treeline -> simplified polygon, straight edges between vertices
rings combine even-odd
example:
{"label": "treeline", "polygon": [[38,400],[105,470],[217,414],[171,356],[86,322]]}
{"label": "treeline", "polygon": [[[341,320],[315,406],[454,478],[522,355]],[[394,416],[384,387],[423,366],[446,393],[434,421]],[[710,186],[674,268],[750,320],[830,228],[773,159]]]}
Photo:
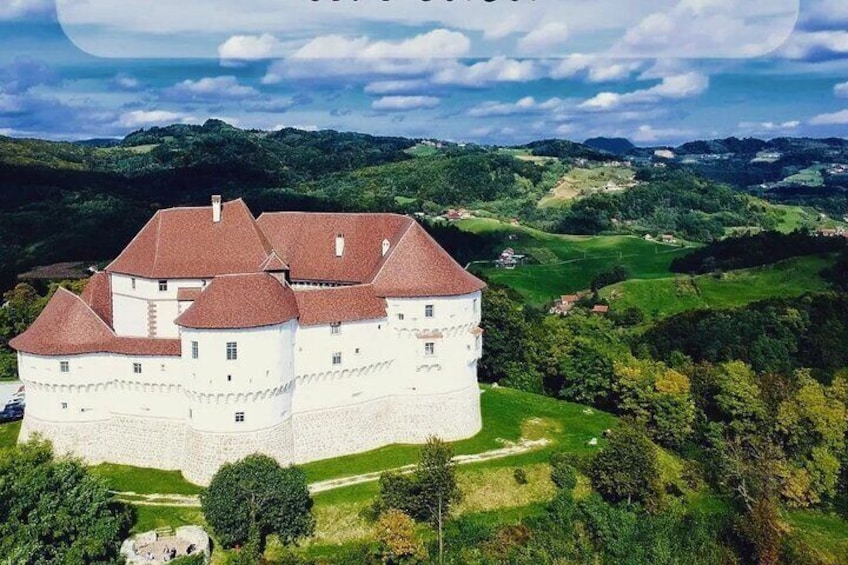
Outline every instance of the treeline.
{"label": "treeline", "polygon": [[560,218],[555,230],[561,233],[596,234],[629,226],[628,230],[652,233],[674,233],[693,241],[711,241],[723,237],[727,227],[756,226],[768,229],[777,225],[777,217],[766,205],[734,190],[728,186],[706,180],[683,170],[665,170],[641,169],[637,175],[640,184],[623,192],[594,194],[576,201]]}
{"label": "treeline", "polygon": [[744,235],[713,242],[682,257],[675,258],[672,262],[670,268],[673,272],[700,274],[721,270],[733,270],[760,266],[774,263],[794,257],[840,251],[846,248],[846,239],[841,237],[822,237],[814,236],[805,231],[795,231],[788,234],[772,231],[768,231],[752,235]]}

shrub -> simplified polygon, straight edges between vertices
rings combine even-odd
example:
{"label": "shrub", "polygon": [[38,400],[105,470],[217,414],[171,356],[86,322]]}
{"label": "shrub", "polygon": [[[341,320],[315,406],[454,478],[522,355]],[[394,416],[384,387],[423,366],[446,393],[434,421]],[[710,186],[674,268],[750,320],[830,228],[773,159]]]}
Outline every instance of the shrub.
{"label": "shrub", "polygon": [[575,457],[561,452],[556,452],[551,455],[550,461],[551,471],[551,480],[558,489],[570,491],[574,489],[577,483],[577,472],[575,464]]}
{"label": "shrub", "polygon": [[378,520],[376,536],[380,544],[382,561],[387,564],[407,564],[423,562],[426,558],[426,552],[421,542],[416,535],[414,522],[411,517],[399,510],[391,509],[384,513]]}
{"label": "shrub", "polygon": [[527,485],[528,481],[526,473],[522,468],[516,468],[513,473],[516,483],[520,485]]}

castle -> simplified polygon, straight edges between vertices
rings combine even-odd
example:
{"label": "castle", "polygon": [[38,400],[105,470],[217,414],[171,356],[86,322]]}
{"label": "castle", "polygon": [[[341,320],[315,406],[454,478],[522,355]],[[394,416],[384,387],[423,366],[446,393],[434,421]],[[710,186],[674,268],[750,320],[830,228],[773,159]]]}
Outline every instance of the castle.
{"label": "castle", "polygon": [[92,277],[80,297],[60,287],[31,327],[9,343],[17,351],[19,372],[28,394],[20,440],[37,433],[52,441],[57,452],[76,454],[90,463],[106,462],[181,471],[188,480],[206,485],[220,465],[260,451],[287,465],[371,450],[390,443],[418,443],[433,434],[450,441],[472,436],[482,427],[476,365],[482,353],[481,292],[484,284],[457,264],[414,219],[394,214],[264,213],[256,220],[241,199],[224,203],[216,195],[211,206],[160,209],[113,262]]}

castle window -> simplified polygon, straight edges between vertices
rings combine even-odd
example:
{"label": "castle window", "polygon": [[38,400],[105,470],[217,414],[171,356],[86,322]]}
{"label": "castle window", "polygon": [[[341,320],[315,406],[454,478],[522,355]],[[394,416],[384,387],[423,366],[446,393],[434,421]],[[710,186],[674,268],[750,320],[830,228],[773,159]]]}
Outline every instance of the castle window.
{"label": "castle window", "polygon": [[142,372],[142,364],[140,363],[133,363],[133,370],[134,374],[141,374]]}
{"label": "castle window", "polygon": [[61,408],[63,409],[67,409],[68,407],[68,403],[66,402],[62,402],[61,404]]}
{"label": "castle window", "polygon": [[245,417],[245,413],[243,412],[236,412],[235,415],[235,422],[239,423],[244,422]]}
{"label": "castle window", "polygon": [[475,346],[478,351],[481,347],[481,340],[480,336],[476,336],[475,341]]}
{"label": "castle window", "polygon": [[60,372],[65,373],[69,372],[69,362],[67,361],[60,361]]}
{"label": "castle window", "polygon": [[425,305],[425,316],[426,318],[430,318],[434,317],[434,306],[432,305]]}
{"label": "castle window", "polygon": [[237,342],[227,342],[226,347],[226,360],[237,360],[238,356],[237,346]]}
{"label": "castle window", "polygon": [[479,299],[475,298],[473,300],[473,312],[476,313],[478,312],[478,300]]}
{"label": "castle window", "polygon": [[193,359],[198,359],[199,357],[199,343],[196,341],[192,341],[191,344],[191,354]]}
{"label": "castle window", "polygon": [[331,331],[331,335],[340,335],[341,333],[341,323],[339,322],[335,322],[337,323],[332,323],[330,326]]}
{"label": "castle window", "polygon": [[227,375],[227,381],[230,382],[232,381],[232,375]]}
{"label": "castle window", "polygon": [[193,413],[192,409],[189,409],[188,414],[189,419],[192,419]]}
{"label": "castle window", "polygon": [[135,290],[136,288],[136,280],[133,276],[133,278],[131,278],[131,286],[132,290]]}
{"label": "castle window", "polygon": [[159,291],[167,291],[168,289],[168,281],[166,280],[159,280],[158,283],[158,287]]}
{"label": "castle window", "polygon": [[429,342],[425,343],[425,355],[430,356],[434,355],[435,353],[435,343],[433,342]]}
{"label": "castle window", "polygon": [[403,321],[405,317],[403,313],[399,313],[398,316],[397,314],[398,320]]}
{"label": "castle window", "polygon": [[332,358],[332,364],[335,365],[341,365],[342,361],[342,356],[341,352],[334,352]]}

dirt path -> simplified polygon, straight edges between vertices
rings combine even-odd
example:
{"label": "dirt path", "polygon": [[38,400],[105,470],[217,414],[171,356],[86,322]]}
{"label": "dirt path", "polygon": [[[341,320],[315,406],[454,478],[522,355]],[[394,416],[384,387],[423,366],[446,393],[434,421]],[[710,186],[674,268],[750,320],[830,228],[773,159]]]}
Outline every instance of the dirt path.
{"label": "dirt path", "polygon": [[[118,500],[140,506],[200,507],[199,495],[182,495],[158,493],[152,494],[143,494],[131,492],[119,492],[114,492]],[[477,463],[522,454],[548,445],[551,441],[545,438],[537,440],[523,440],[505,447],[475,454],[461,455],[454,457],[454,462],[458,465]],[[378,481],[381,474],[389,471],[404,474],[413,472],[415,468],[414,463],[406,466],[357,475],[322,481],[309,484],[309,491],[313,494],[354,485]]]}

